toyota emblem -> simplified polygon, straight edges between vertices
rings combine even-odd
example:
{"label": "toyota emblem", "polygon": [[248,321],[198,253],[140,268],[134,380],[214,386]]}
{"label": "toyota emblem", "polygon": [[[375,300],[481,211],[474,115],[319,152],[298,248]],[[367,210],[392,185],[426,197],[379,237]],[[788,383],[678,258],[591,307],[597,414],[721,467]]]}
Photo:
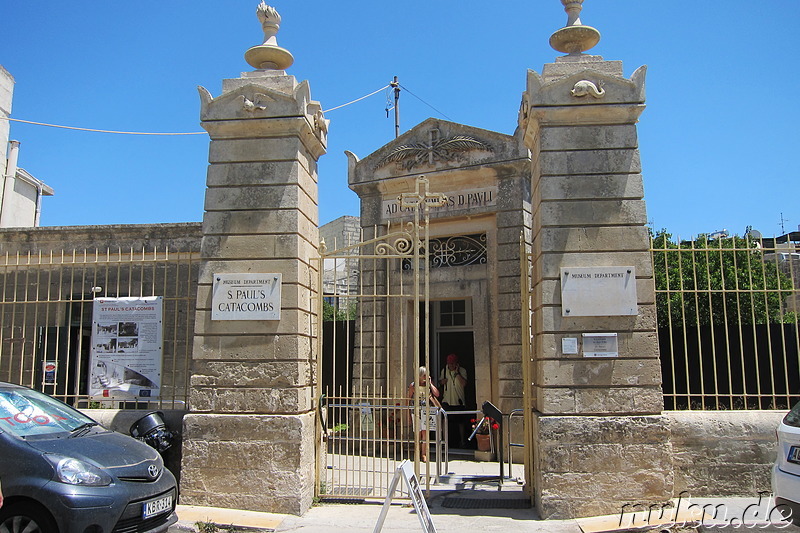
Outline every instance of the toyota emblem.
{"label": "toyota emblem", "polygon": [[153,479],[157,477],[159,473],[159,470],[157,466],[153,464],[151,464],[148,468],[148,472],[151,478],[153,478]]}

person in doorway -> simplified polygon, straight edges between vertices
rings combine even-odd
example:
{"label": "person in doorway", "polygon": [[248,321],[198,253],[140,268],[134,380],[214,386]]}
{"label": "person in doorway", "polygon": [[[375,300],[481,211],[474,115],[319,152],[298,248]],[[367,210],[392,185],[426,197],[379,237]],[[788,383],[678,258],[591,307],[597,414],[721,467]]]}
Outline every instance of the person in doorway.
{"label": "person in doorway", "polygon": [[[428,378],[428,372],[426,366],[421,366],[418,370],[418,376],[417,380],[409,385],[408,391],[409,405],[414,405],[416,394],[416,383],[421,387],[421,392],[419,429],[417,445],[421,451],[420,458],[422,462],[427,462],[427,435],[429,427],[429,420],[425,413],[428,405],[438,408],[442,407],[437,398],[440,394],[438,389]],[[410,412],[413,417],[413,409]]]}
{"label": "person in doorway", "polygon": [[465,406],[465,389],[468,377],[466,369],[460,366],[458,357],[454,352],[446,356],[446,366],[441,370],[439,382],[443,389],[443,394],[442,403],[446,406]]}
{"label": "person in doorway", "polygon": [[[467,370],[460,365],[458,357],[454,352],[446,356],[446,366],[441,370],[439,380],[440,385],[443,389],[442,405],[448,411],[465,409],[466,403],[465,390],[468,379],[468,375]],[[455,426],[458,429],[459,445],[462,448],[466,447],[466,426],[460,415],[453,415],[453,417],[448,419],[451,431]],[[453,443],[453,438],[449,440]]]}

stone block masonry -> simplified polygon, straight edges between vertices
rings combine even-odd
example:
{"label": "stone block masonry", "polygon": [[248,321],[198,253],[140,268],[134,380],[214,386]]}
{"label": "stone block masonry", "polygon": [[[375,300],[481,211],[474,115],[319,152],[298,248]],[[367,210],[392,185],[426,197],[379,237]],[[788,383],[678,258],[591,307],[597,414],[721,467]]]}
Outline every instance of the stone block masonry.
{"label": "stone block masonry", "polygon": [[671,497],[673,483],[669,420],[663,416],[537,416],[535,424],[537,432],[537,448],[534,461],[535,485],[543,488],[536,492],[535,504],[541,515],[553,519],[612,514],[618,512],[625,503],[665,501]]}
{"label": "stone block masonry", "polygon": [[[299,83],[282,70],[268,70],[273,53],[285,60],[288,52],[267,43],[255,48],[261,69],[223,82],[223,94],[216,98],[200,87],[202,125],[211,136],[197,303],[189,414],[185,417],[181,495],[183,503],[283,513],[303,514],[312,504],[315,484],[315,423],[314,398],[316,355],[311,337],[312,301],[316,295],[318,230],[317,159],[325,153],[327,125],[318,103],[311,100],[307,82]],[[219,274],[281,274],[280,320],[211,320],[213,278]],[[259,16],[277,16],[271,8],[259,6]]]}
{"label": "stone block masonry", "polygon": [[[626,503],[661,503],[673,496],[674,475],[669,420],[661,415],[663,400],[655,323],[654,293],[636,124],[644,105],[644,70],[637,71],[630,81],[622,76],[622,65],[594,56],[571,54],[545,66],[542,76],[530,71],[519,124],[532,155],[532,229],[533,351],[529,369],[533,380],[528,389],[532,399],[533,489],[535,504],[543,518],[566,518],[617,513]],[[636,270],[636,315],[602,316],[563,316],[560,272],[561,268],[634,266]],[[613,357],[586,358],[580,353],[562,353],[561,340],[568,338],[580,341],[584,333],[616,334],[618,350]],[[597,88],[593,97],[578,90],[590,86]]]}

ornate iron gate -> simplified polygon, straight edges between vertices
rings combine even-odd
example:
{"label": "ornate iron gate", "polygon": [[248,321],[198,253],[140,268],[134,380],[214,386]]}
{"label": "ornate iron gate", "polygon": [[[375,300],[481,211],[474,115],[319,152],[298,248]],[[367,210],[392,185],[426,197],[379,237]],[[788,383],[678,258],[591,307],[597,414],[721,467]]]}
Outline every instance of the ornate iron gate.
{"label": "ornate iron gate", "polygon": [[421,450],[430,448],[430,436],[420,445],[415,445],[420,417],[438,416],[428,406],[420,408],[420,388],[416,388],[416,401],[409,400],[407,392],[410,383],[416,380],[419,365],[429,366],[429,354],[420,347],[428,345],[428,296],[429,292],[428,229],[428,207],[446,202],[445,195],[427,192],[427,179],[419,177],[414,193],[405,193],[399,197],[401,205],[414,219],[362,231],[360,242],[330,251],[324,242],[320,246],[318,321],[316,331],[318,343],[320,418],[318,493],[320,497],[351,498],[383,498],[399,463],[405,459],[414,460],[416,472],[424,482],[430,483],[432,465],[420,462]]}

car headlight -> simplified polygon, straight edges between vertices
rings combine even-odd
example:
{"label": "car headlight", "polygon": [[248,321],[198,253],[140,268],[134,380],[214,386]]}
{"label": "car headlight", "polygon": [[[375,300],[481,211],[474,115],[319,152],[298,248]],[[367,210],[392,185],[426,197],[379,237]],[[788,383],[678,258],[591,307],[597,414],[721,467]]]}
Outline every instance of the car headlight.
{"label": "car headlight", "polygon": [[90,486],[106,486],[112,484],[112,477],[99,468],[86,462],[71,458],[63,458],[56,464],[56,476],[59,482],[75,485]]}

